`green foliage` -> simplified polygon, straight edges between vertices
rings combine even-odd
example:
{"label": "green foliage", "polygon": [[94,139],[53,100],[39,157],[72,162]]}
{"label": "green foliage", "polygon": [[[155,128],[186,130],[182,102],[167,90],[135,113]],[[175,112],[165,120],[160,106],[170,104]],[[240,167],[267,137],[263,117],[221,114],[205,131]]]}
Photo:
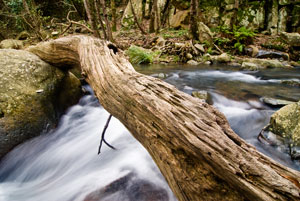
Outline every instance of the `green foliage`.
{"label": "green foliage", "polygon": [[139,64],[152,63],[155,55],[159,53],[157,52],[151,52],[144,49],[140,47],[133,45],[131,45],[129,49],[126,52],[126,53],[129,57],[130,62],[134,64]]}
{"label": "green foliage", "polygon": [[184,29],[174,30],[176,29],[166,29],[168,30],[164,30],[160,33],[162,33],[162,37],[165,39],[175,38],[179,38],[183,36],[187,36],[188,34],[188,30]]}
{"label": "green foliage", "polygon": [[253,38],[256,35],[254,31],[243,26],[239,27],[233,25],[233,29],[229,29],[228,27],[220,26],[213,30],[218,33],[221,36],[216,38],[215,37],[214,42],[218,45],[224,47],[228,47],[233,46],[235,50],[239,52],[239,53],[243,53],[244,47],[252,43],[253,42]]}

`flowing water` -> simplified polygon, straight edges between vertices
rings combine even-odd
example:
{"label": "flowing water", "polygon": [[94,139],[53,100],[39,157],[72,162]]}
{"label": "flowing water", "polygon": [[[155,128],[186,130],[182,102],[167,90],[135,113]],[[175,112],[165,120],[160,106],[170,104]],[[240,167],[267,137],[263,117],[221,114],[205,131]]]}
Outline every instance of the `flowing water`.
{"label": "flowing water", "polygon": [[[54,130],[28,141],[11,151],[0,163],[0,201],[151,201],[171,201],[176,200],[158,169],[145,149],[136,141],[119,121],[113,118],[106,132],[106,140],[118,150],[113,150],[103,145],[101,154],[97,155],[99,141],[101,132],[109,115],[98,103],[88,86],[85,87],[92,93],[83,97],[78,104],[70,108],[62,117],[58,127]],[[187,66],[181,67],[177,66],[155,66],[136,66],[141,73],[157,76],[160,72],[167,76],[164,80],[174,85],[179,89],[189,94],[194,91],[205,90],[209,92],[211,103],[225,114],[235,132],[262,152],[283,164],[295,169],[300,170],[299,164],[291,159],[283,147],[270,146],[258,141],[257,136],[261,129],[268,123],[270,115],[278,108],[273,108],[264,104],[260,99],[263,96],[278,98],[295,101],[300,99],[300,88],[280,84],[280,80],[300,80],[300,69],[288,70],[269,70],[258,72],[239,72],[232,68],[219,66],[207,67],[203,66],[193,67]]]}

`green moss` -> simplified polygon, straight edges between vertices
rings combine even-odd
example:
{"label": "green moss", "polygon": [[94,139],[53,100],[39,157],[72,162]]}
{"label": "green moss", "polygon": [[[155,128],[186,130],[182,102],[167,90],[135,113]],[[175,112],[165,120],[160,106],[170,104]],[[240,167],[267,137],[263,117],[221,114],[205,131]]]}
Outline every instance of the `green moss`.
{"label": "green moss", "polygon": [[133,45],[126,51],[126,53],[129,57],[130,62],[134,64],[140,64],[153,63],[154,58],[155,54],[155,53],[140,47]]}
{"label": "green moss", "polygon": [[176,29],[165,29],[167,30],[163,30],[161,33],[163,38],[166,39],[175,38],[179,38],[184,36],[188,36],[188,30],[184,29],[174,30]]}

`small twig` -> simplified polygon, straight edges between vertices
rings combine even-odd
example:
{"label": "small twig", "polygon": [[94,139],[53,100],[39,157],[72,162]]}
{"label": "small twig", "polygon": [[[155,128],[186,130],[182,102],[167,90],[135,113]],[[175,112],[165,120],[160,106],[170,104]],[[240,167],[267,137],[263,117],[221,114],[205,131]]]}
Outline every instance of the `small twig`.
{"label": "small twig", "polygon": [[111,113],[108,118],[106,123],[102,132],[102,134],[99,147],[98,151],[98,155],[101,153],[101,149],[103,141],[108,147],[110,147],[112,149],[116,150],[116,148],[111,145],[106,141],[104,137],[105,135],[105,133],[107,129],[112,116]]}
{"label": "small twig", "polygon": [[82,26],[88,30],[89,32],[93,33],[93,30],[88,27],[87,26],[83,24],[69,19],[69,17],[70,13],[77,12],[75,11],[69,11],[67,15],[67,18],[68,22],[74,24]]}
{"label": "small twig", "polygon": [[217,45],[213,43],[213,44],[217,50],[221,52],[222,53],[223,53],[225,52],[221,50]]}

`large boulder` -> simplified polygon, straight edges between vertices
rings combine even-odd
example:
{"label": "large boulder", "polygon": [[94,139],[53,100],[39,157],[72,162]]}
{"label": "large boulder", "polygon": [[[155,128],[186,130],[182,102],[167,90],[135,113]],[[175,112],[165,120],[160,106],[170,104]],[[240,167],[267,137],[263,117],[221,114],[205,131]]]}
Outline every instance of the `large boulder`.
{"label": "large boulder", "polygon": [[[284,138],[291,148],[298,151],[297,146],[299,149],[300,145],[300,100],[299,102],[287,105],[283,107],[272,115],[270,121],[268,128],[269,131]],[[295,153],[291,153],[293,158],[293,154],[297,154]]]}
{"label": "large boulder", "polygon": [[65,108],[75,103],[79,98],[81,94],[81,88],[80,81],[72,75],[64,72],[46,63],[33,54],[22,50],[0,50],[0,111],[0,158],[2,157],[14,147],[28,139],[38,135],[42,132],[54,127],[57,122],[59,116]]}
{"label": "large boulder", "polygon": [[203,43],[207,42],[212,43],[213,41],[213,34],[208,26],[207,26],[202,22],[198,22],[198,38],[201,43]]}

